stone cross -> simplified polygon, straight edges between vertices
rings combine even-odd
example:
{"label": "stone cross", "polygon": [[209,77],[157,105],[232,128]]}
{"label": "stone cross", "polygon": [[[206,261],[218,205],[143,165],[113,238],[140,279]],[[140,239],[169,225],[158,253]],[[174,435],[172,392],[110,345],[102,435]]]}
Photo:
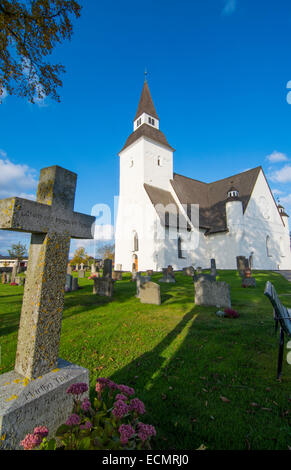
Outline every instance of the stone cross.
{"label": "stone cross", "polygon": [[74,203],[77,175],[67,170],[57,166],[41,169],[37,193],[37,201],[32,201],[16,197],[0,200],[0,229],[32,233],[26,279],[18,337],[15,371],[27,378],[34,379],[47,373],[54,369],[57,363],[60,338],[68,255],[71,238],[84,239],[92,238],[92,228],[95,218],[87,215],[74,212]]}

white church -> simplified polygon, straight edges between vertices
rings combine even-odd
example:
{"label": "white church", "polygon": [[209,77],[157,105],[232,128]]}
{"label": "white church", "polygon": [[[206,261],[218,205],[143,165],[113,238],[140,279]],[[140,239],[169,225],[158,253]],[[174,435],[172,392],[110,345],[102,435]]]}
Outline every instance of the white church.
{"label": "white church", "polygon": [[133,132],[128,138],[119,154],[120,160],[120,189],[115,236],[115,267],[122,264],[122,270],[131,271],[134,263],[138,272],[150,269],[159,271],[171,264],[176,271],[191,265],[206,268],[210,267],[210,259],[215,258],[217,269],[236,269],[236,256],[244,256],[248,258],[253,269],[272,270],[291,270],[291,258],[288,216],[282,206],[276,203],[261,166],[208,184],[173,172],[173,149],[159,128],[159,119],[150,92],[147,81],[145,81],[133,126]]}

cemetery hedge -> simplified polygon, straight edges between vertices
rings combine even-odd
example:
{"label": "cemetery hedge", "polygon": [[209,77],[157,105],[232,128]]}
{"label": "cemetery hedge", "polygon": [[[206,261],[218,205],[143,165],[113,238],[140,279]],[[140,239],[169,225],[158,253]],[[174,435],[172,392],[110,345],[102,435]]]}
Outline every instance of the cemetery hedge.
{"label": "cemetery hedge", "polygon": [[[232,307],[241,314],[238,319],[217,318],[215,307],[194,306],[192,279],[176,272],[177,284],[161,284],[162,306],[141,304],[135,297],[135,283],[130,282],[129,275],[125,275],[123,280],[115,283],[113,300],[92,295],[92,282],[87,279],[79,279],[81,290],[65,294],[65,303],[60,350],[60,357],[89,369],[92,393],[98,377],[110,377],[113,381],[133,386],[140,399],[144,401],[147,411],[146,420],[157,428],[157,437],[153,443],[153,449],[192,450],[203,444],[210,450],[239,449],[250,449],[287,450],[291,448],[291,367],[287,364],[285,347],[282,381],[276,381],[276,370],[278,351],[278,337],[275,333],[271,303],[263,295],[265,283],[269,280],[274,284],[282,301],[287,307],[291,307],[291,284],[277,273],[254,272],[258,288],[241,289],[241,279],[235,271],[218,271],[218,280],[229,282],[231,287]],[[18,328],[23,292],[23,288],[0,284],[0,342],[1,352],[0,373],[9,372],[14,366]],[[154,273],[152,280],[157,281],[162,275]]]}

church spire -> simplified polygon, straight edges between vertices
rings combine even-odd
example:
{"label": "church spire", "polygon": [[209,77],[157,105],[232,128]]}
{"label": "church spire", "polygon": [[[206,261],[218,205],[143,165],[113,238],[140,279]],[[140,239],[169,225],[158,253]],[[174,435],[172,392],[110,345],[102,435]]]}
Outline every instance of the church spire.
{"label": "church spire", "polygon": [[148,85],[146,76],[145,75],[145,80],[142,92],[137,111],[136,115],[134,119],[135,120],[137,119],[144,113],[154,118],[159,120],[151,95]]}

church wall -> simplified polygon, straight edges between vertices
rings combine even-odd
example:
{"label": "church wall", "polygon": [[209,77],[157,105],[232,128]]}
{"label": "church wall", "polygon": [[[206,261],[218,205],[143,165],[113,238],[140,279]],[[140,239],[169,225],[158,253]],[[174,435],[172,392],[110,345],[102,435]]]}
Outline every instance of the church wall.
{"label": "church wall", "polygon": [[[144,150],[145,154],[144,161],[144,183],[164,189],[169,191],[171,189],[170,184],[170,180],[173,179],[173,152],[168,149],[157,143],[153,143],[146,138],[144,141]],[[160,162],[160,165],[157,163]]]}
{"label": "church wall", "polygon": [[[207,236],[210,256],[216,259],[216,264],[218,269],[236,269],[236,256],[246,256],[248,259],[252,254],[253,262],[253,269],[273,270],[278,269],[291,269],[291,257],[289,235],[289,227],[283,225],[281,217],[278,212],[277,208],[262,171],[260,172],[250,200],[242,219],[239,213],[235,216],[239,206],[235,207],[235,203],[228,203],[226,206],[229,232]],[[269,241],[267,244],[267,237],[269,237]],[[285,256],[281,256],[283,252]]]}

